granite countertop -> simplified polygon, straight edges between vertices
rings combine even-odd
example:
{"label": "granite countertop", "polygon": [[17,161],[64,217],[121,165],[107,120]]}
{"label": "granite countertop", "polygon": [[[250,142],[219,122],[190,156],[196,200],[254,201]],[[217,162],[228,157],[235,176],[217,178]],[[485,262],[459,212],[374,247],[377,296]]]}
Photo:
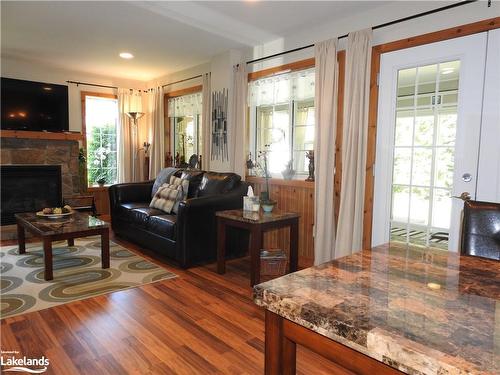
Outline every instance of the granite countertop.
{"label": "granite countertop", "polygon": [[500,374],[500,262],[476,257],[461,256],[451,252],[418,248],[409,248],[403,245],[387,245],[358,253],[281,277],[254,287],[254,302],[281,316],[409,374]]}

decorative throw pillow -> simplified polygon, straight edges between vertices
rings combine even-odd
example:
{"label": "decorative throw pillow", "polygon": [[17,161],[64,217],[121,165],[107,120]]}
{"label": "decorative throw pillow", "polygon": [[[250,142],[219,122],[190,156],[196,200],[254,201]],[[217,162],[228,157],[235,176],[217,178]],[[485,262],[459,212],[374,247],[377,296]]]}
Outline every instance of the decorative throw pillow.
{"label": "decorative throw pillow", "polygon": [[159,209],[167,213],[171,213],[175,205],[179,200],[182,195],[182,186],[180,185],[174,186],[176,185],[162,184],[159,188],[153,197],[152,201],[150,203],[150,207]]}
{"label": "decorative throw pillow", "polygon": [[178,187],[180,186],[180,191],[181,189],[182,193],[180,197],[178,197],[177,201],[172,210],[175,214],[177,214],[178,208],[180,201],[186,200],[188,195],[189,187],[189,180],[176,177],[177,176],[171,176],[170,179],[170,186],[175,187],[173,186]]}
{"label": "decorative throw pillow", "polygon": [[153,198],[156,193],[161,186],[165,184],[168,184],[170,180],[170,177],[175,173],[180,170],[179,168],[169,167],[168,167],[161,170],[155,180],[152,190],[151,197]]}

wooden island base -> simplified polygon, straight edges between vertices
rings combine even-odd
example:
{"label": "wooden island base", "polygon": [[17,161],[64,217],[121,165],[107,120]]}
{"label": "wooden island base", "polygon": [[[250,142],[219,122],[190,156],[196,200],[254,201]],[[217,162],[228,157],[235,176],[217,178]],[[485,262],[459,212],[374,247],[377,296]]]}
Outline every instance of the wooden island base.
{"label": "wooden island base", "polygon": [[339,370],[338,374],[383,375],[403,374],[401,372],[380,362],[317,333],[282,317],[266,309],[265,314],[265,375],[289,375],[296,374],[296,345],[299,344],[323,356],[338,365]]}

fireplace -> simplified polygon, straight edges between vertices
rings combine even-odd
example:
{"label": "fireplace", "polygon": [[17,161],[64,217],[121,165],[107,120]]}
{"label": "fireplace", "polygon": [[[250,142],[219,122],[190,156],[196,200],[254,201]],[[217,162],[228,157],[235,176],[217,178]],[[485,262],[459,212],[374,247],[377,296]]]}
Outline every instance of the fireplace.
{"label": "fireplace", "polygon": [[0,165],[1,177],[1,226],[15,223],[14,213],[38,211],[45,207],[54,207],[61,206],[62,202],[62,188],[61,165]]}

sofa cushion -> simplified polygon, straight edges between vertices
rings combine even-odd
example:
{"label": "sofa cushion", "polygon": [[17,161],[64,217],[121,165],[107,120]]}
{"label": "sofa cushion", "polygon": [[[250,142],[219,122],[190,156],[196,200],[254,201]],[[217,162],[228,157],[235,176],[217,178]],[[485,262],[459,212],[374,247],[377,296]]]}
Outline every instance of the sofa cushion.
{"label": "sofa cushion", "polygon": [[175,232],[177,216],[175,215],[169,215],[165,214],[163,215],[158,215],[150,216],[149,221],[148,219],[147,229],[151,232],[160,236],[168,238],[175,241]]}
{"label": "sofa cushion", "polygon": [[233,189],[236,184],[241,180],[240,176],[234,173],[228,173],[206,172],[203,176],[198,192],[197,196],[201,197],[226,193]]}
{"label": "sofa cushion", "polygon": [[189,181],[189,186],[187,198],[193,198],[197,196],[197,193],[202,180],[203,176],[205,172],[204,171],[196,170],[184,170],[182,173],[181,178]]}
{"label": "sofa cushion", "polygon": [[158,174],[153,185],[151,193],[151,197],[154,197],[160,186],[161,186],[166,183],[169,183],[170,179],[170,177],[176,173],[176,172],[180,172],[178,168],[169,167],[161,170]]}
{"label": "sofa cushion", "polygon": [[[160,209],[166,213],[170,214],[176,202],[179,202],[182,197],[182,185],[177,185],[163,184],[158,190],[151,202],[149,206],[153,208]],[[172,176],[173,179],[177,177]]]}
{"label": "sofa cushion", "polygon": [[164,214],[164,212],[155,208],[145,207],[141,208],[137,208],[129,210],[128,211],[125,216],[125,219],[129,222],[140,227],[145,228],[147,224],[148,220],[151,215],[159,215]]}
{"label": "sofa cushion", "polygon": [[149,202],[132,202],[128,203],[122,203],[117,205],[114,209],[114,214],[121,219],[127,219],[128,215],[128,213],[131,209],[140,208],[145,208],[149,207]]}

